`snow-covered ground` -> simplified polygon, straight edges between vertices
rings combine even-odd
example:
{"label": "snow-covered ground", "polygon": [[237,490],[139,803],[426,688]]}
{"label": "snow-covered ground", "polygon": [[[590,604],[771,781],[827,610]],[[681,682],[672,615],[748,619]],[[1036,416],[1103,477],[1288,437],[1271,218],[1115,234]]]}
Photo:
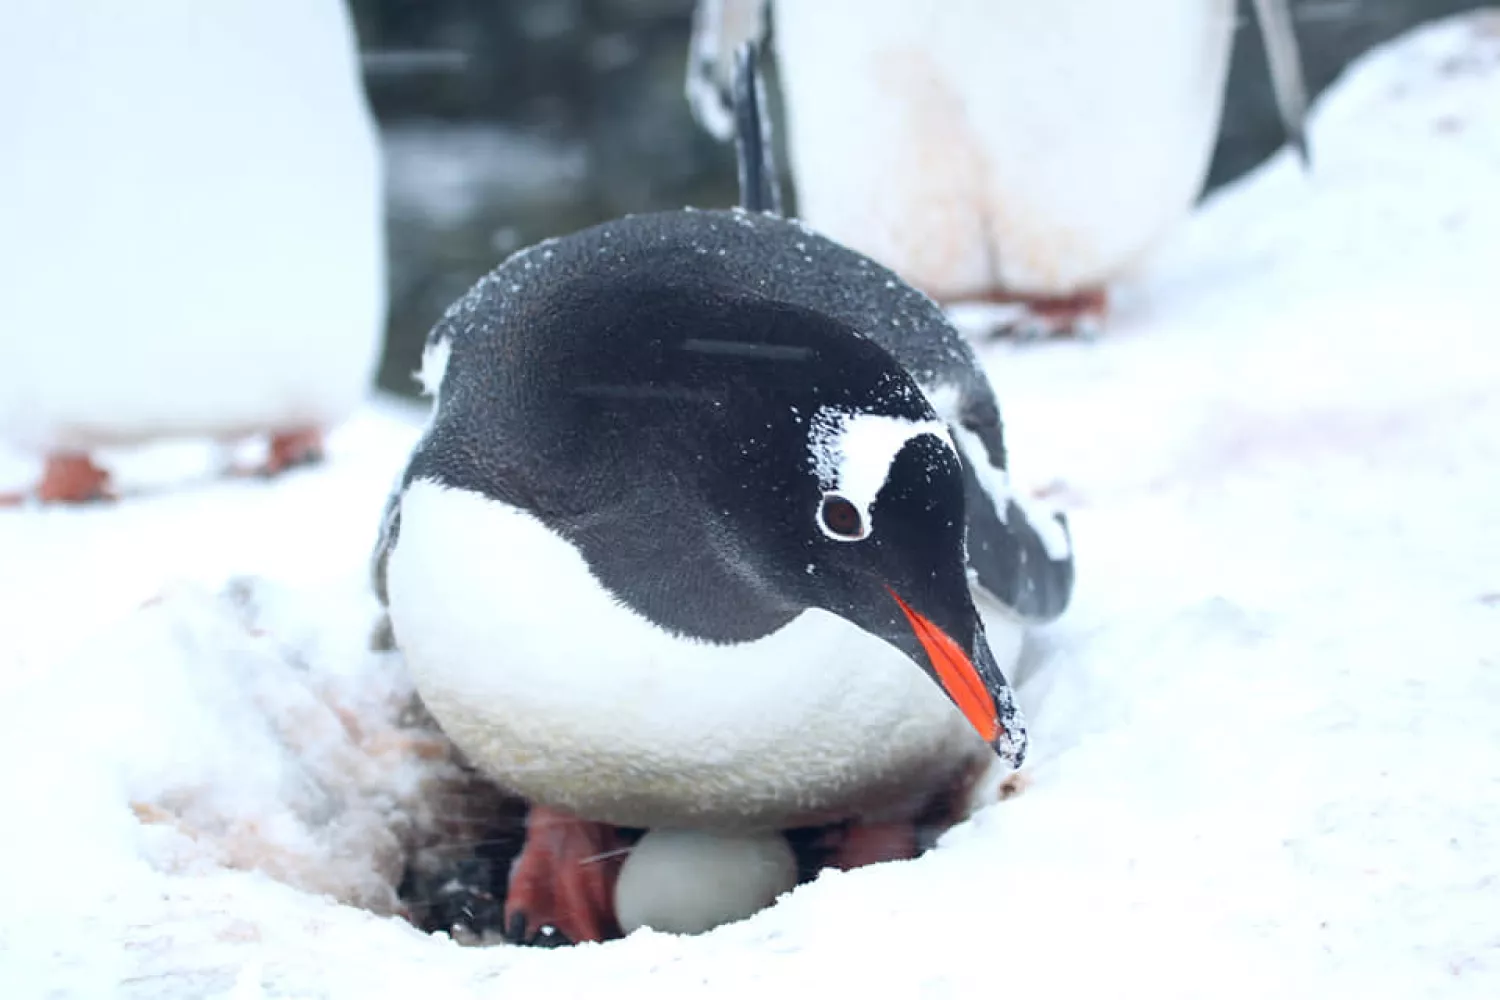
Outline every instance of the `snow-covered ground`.
{"label": "snow-covered ground", "polygon": [[[416,433],[417,413],[381,402],[333,437],[330,465],[274,483],[214,481],[191,447],[129,457],[123,503],[105,510],[0,510],[0,803],[0,996],[227,997],[842,995],[993,997],[1500,997],[1500,333],[1500,11],[1430,27],[1363,60],[1319,105],[1312,130],[1316,175],[1306,179],[1287,155],[1215,198],[1122,300],[1117,325],[1099,342],[993,346],[986,357],[1003,395],[1019,477],[1049,489],[1072,510],[1080,565],[1076,606],[1033,645],[1020,687],[1035,737],[1030,787],[955,829],[923,859],[822,876],[751,920],[693,939],[654,934],[560,951],[459,947],[388,916],[399,838],[424,821],[431,743],[395,718],[406,690],[398,656],[367,651],[373,609],[364,568],[384,493]],[[30,470],[17,459],[0,477],[23,480]]]}

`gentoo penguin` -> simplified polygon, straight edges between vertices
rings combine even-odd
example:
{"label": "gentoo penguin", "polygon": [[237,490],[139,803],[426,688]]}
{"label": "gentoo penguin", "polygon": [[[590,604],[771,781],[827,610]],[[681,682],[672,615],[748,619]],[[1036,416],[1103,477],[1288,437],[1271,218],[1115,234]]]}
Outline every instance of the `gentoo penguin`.
{"label": "gentoo penguin", "polygon": [[7,152],[0,160],[0,271],[6,275],[0,316],[0,441],[47,459],[37,494],[43,501],[82,501],[109,493],[108,475],[95,461],[96,450],[182,436],[230,440],[268,434],[267,473],[319,456],[323,431],[349,415],[367,391],[381,339],[385,306],[382,191],[375,128],[365,99],[349,15],[342,0],[164,0],[148,3],[26,1],[7,11],[0,47],[0,128]]}
{"label": "gentoo penguin", "polygon": [[[1026,624],[1055,619],[1070,601],[1074,565],[1064,517],[1027,504],[1011,490],[997,399],[970,349],[931,300],[873,261],[765,208],[775,194],[759,121],[753,58],[739,61],[740,156],[745,210],[674,211],[622,218],[517,252],[450,308],[429,336],[419,377],[434,401],[430,420],[390,498],[373,561],[373,581],[425,706],[472,764],[530,802],[526,844],[511,872],[504,919],[510,940],[537,943],[607,939],[633,924],[696,930],[762,905],[787,877],[781,832],[822,828],[815,841],[830,865],[845,867],[916,854],[918,822],[952,824],[974,776],[997,759],[1020,766],[1028,735],[1004,671],[1014,663]],[[712,858],[741,867],[719,886],[691,877],[641,899],[657,878],[631,876],[615,891],[622,863],[700,871]],[[672,896],[691,884],[735,899]],[[644,856],[624,861],[639,831]]]}
{"label": "gentoo penguin", "polygon": [[[815,3],[760,0],[699,0],[688,61],[687,93],[696,117],[713,135],[730,138],[729,56],[744,38],[767,34],[767,9],[774,6],[774,44],[787,117],[787,145],[800,218],[828,236],[883,263],[943,304],[978,300],[1014,304],[1006,329],[1043,333],[1091,330],[1105,322],[1109,286],[1143,260],[1189,213],[1201,190],[1217,134],[1236,19],[1234,0],[948,0],[920,5],[898,0],[821,0]],[[1303,130],[1305,95],[1287,0],[1255,0],[1279,108],[1292,142],[1306,158]]]}

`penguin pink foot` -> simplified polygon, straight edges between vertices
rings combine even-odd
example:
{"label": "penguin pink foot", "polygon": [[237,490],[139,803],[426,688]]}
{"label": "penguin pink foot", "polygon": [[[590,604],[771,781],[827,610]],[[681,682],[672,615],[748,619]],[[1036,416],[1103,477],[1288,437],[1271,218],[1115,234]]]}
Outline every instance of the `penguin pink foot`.
{"label": "penguin pink foot", "polygon": [[230,474],[235,476],[273,478],[291,469],[319,463],[326,457],[323,430],[316,428],[302,428],[294,430],[274,433],[270,435],[265,459],[257,465],[231,467]]}
{"label": "penguin pink foot", "polygon": [[323,432],[316,428],[306,428],[274,434],[270,438],[268,457],[259,472],[268,477],[277,475],[289,469],[305,465],[317,464],[323,460],[325,453]]}
{"label": "penguin pink foot", "polygon": [[42,477],[35,491],[36,499],[45,504],[77,504],[115,499],[109,485],[109,473],[93,463],[87,453],[59,452],[47,456]]}
{"label": "penguin pink foot", "polygon": [[614,910],[614,887],[625,857],[626,842],[615,827],[583,820],[557,809],[534,805],[527,817],[527,840],[511,871],[505,906],[506,938],[514,943],[547,946],[615,939],[622,935]]}
{"label": "penguin pink foot", "polygon": [[[1073,337],[1094,335],[1103,328],[1108,314],[1108,291],[1102,287],[1059,296],[1034,296],[995,290],[962,301],[976,301],[996,305],[1013,305],[1019,307],[1016,318],[1002,320],[991,330],[991,337]],[[951,306],[961,300],[943,303]]]}
{"label": "penguin pink foot", "polygon": [[854,823],[831,835],[824,843],[831,851],[828,865],[845,871],[886,861],[911,859],[918,855],[917,828],[913,822],[883,822],[879,823]]}

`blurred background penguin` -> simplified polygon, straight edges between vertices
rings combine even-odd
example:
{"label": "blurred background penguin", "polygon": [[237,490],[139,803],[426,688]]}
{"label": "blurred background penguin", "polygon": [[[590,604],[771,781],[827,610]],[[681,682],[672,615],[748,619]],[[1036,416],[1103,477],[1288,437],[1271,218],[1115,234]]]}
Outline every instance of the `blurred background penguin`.
{"label": "blurred background penguin", "polygon": [[[717,137],[727,139],[727,53],[748,37],[763,37],[774,8],[774,41],[788,121],[787,143],[802,218],[816,229],[881,261],[944,305],[974,299],[1017,305],[1009,326],[1026,331],[1066,333],[1096,329],[1106,317],[1109,284],[1135,264],[1188,215],[1201,190],[1218,133],[1236,21],[1234,0],[1055,0],[964,0],[920,6],[898,0],[827,0],[818,3],[700,0],[696,13],[686,87],[696,116]],[[1287,136],[1306,159],[1303,121],[1307,98],[1287,0],[1255,0],[1276,100]]]}
{"label": "blurred background penguin", "polygon": [[386,286],[380,147],[365,95],[350,12],[341,0],[166,0],[142,5],[80,0],[61,4],[26,0],[7,6],[0,55],[0,268],[8,277],[0,309],[0,442],[41,461],[41,472],[28,491],[42,502],[84,502],[112,495],[111,472],[100,451],[175,439],[260,440],[262,454],[240,470],[271,475],[322,458],[325,435],[366,399],[384,335]]}

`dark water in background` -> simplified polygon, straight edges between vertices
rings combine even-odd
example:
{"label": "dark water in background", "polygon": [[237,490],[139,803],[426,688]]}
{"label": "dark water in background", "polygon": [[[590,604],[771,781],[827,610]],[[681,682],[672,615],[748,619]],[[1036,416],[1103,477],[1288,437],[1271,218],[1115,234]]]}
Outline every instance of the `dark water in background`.
{"label": "dark water in background", "polygon": [[[424,336],[443,308],[513,249],[614,216],[651,209],[732,204],[735,182],[731,153],[705,136],[690,119],[681,86],[693,0],[351,0],[365,57],[366,83],[384,135],[387,156],[391,301],[387,345],[379,377],[384,388],[410,394]],[[1309,88],[1321,93],[1358,54],[1427,20],[1487,5],[1477,0],[1291,0]],[[1241,24],[1233,53],[1225,113],[1208,183],[1209,191],[1256,166],[1281,145],[1281,136],[1258,33],[1245,0],[1241,0]]]}

